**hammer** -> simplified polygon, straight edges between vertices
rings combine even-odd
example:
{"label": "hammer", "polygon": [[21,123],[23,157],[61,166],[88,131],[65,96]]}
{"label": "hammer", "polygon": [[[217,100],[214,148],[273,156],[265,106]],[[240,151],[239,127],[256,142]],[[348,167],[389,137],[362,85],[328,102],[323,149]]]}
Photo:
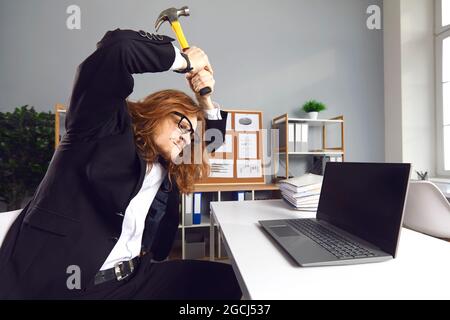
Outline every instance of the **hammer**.
{"label": "hammer", "polygon": [[[177,17],[184,16],[189,16],[189,9],[186,5],[183,8],[177,9],[173,7],[165,10],[161,12],[156,21],[155,28],[157,33],[159,29],[163,22],[168,21],[171,25],[172,28],[183,51],[189,49],[189,46],[182,29]],[[199,92],[201,96],[203,96],[211,92],[211,87],[204,87]]]}

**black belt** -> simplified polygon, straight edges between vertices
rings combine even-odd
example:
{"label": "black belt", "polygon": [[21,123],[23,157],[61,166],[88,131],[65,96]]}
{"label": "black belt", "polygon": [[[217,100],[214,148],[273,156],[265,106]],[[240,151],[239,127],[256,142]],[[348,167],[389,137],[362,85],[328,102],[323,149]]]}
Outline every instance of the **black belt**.
{"label": "black belt", "polygon": [[137,267],[140,261],[140,255],[128,261],[121,261],[115,264],[112,268],[104,270],[99,271],[95,276],[94,284],[97,285],[112,280],[119,281],[123,280],[133,274]]}

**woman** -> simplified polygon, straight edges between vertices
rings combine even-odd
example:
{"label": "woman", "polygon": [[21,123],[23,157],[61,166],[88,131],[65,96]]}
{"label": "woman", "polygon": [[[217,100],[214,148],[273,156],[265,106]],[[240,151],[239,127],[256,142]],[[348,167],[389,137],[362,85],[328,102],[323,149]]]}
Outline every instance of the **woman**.
{"label": "woman", "polygon": [[[75,82],[66,121],[67,132],[55,153],[45,176],[32,199],[24,209],[9,231],[0,252],[0,272],[2,279],[0,286],[0,298],[27,298],[210,299],[240,299],[241,293],[230,265],[199,261],[171,261],[155,263],[166,258],[172,246],[179,221],[179,193],[191,192],[194,181],[206,173],[208,168],[204,161],[188,163],[195,155],[189,145],[197,128],[204,122],[206,127],[219,129],[223,134],[227,115],[212,104],[210,95],[202,97],[197,93],[205,86],[214,87],[213,73],[207,57],[199,48],[191,48],[183,55],[172,44],[173,39],[144,32],[118,29],[107,33],[97,45],[97,50],[80,65]],[[161,72],[169,69],[184,72],[198,100],[198,105],[190,97],[179,91],[167,90],[155,93],[138,102],[125,101],[133,89],[132,73]]]}

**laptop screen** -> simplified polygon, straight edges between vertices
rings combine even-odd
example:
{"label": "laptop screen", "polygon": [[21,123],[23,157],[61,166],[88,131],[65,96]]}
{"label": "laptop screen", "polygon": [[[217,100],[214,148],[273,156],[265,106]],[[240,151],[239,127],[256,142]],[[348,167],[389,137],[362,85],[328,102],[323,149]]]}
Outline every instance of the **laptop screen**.
{"label": "laptop screen", "polygon": [[403,210],[410,172],[410,164],[367,163],[329,162],[326,165],[317,214],[317,219],[322,219],[344,230],[369,242],[395,257],[399,232],[402,221]]}

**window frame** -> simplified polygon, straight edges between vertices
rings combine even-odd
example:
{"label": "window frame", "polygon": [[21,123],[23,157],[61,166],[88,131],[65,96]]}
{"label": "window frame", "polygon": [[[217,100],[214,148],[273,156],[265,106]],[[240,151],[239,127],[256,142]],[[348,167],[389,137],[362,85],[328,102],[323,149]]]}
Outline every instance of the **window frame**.
{"label": "window frame", "polygon": [[448,30],[450,30],[450,24],[445,26],[442,26],[442,0],[435,0],[435,34],[437,35],[442,33]]}
{"label": "window frame", "polygon": [[[450,169],[445,171],[445,159],[444,136],[443,101],[443,41],[448,38],[450,38],[450,25],[442,26],[442,0],[435,0],[435,49],[436,81],[436,127],[437,137],[436,141],[437,163],[437,176],[446,178],[450,177]],[[450,153],[450,149],[446,152]]]}

